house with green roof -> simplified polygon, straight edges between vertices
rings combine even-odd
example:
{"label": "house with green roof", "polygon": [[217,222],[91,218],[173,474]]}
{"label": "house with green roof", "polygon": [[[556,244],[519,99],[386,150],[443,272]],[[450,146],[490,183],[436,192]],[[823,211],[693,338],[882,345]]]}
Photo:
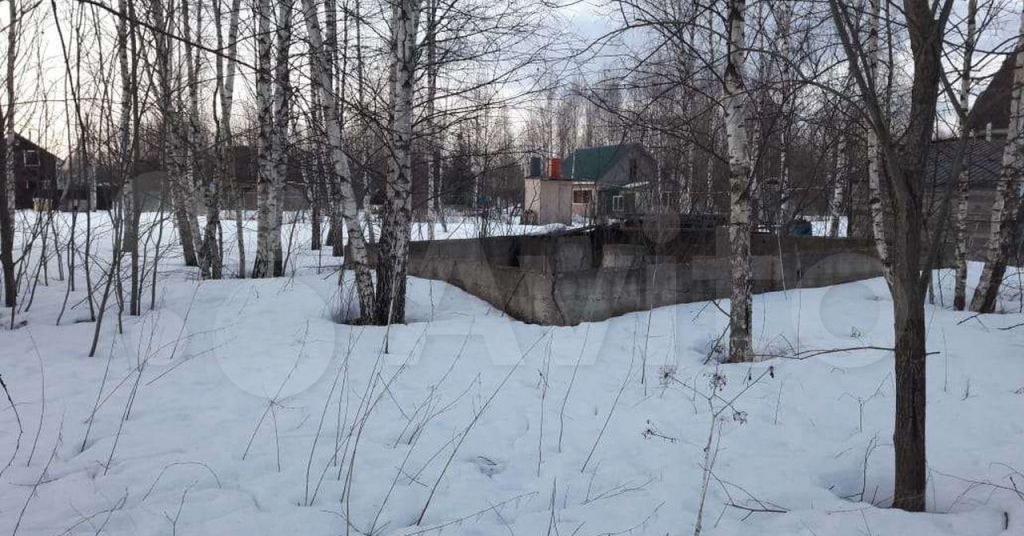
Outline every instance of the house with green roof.
{"label": "house with green roof", "polygon": [[561,166],[561,173],[564,178],[573,182],[572,213],[574,217],[594,220],[621,217],[646,211],[654,204],[653,193],[657,178],[657,164],[653,156],[638,143],[628,143],[578,149],[565,158]]}

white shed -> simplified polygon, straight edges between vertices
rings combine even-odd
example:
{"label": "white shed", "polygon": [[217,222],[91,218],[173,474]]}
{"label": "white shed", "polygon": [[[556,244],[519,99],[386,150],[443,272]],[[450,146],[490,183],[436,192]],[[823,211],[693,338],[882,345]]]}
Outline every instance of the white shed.
{"label": "white shed", "polygon": [[544,225],[554,223],[572,224],[572,208],[573,182],[568,180],[537,177],[526,177],[524,185],[525,198],[524,203],[524,224]]}

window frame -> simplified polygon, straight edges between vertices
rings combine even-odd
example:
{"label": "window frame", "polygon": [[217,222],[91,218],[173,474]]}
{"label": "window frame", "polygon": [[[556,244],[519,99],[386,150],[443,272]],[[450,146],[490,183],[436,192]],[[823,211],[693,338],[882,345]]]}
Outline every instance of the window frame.
{"label": "window frame", "polygon": [[612,196],[612,212],[624,212],[625,209],[624,204],[624,194],[617,194]]}
{"label": "window frame", "polygon": [[[32,149],[27,149],[22,151],[22,162],[25,167],[32,168],[36,168],[41,167],[41,159],[38,150]],[[34,162],[29,162],[29,156],[30,154],[34,155]]]}

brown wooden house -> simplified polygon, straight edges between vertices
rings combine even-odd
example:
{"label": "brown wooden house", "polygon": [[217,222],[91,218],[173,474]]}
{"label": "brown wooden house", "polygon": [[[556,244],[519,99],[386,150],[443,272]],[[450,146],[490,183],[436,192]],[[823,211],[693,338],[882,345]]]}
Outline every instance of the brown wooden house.
{"label": "brown wooden house", "polygon": [[[255,210],[257,206],[256,191],[258,175],[256,148],[241,144],[231,147],[229,157],[234,168],[231,177],[221,178],[221,205],[223,209],[241,208],[245,210]],[[167,173],[159,164],[157,157],[153,156],[136,162],[133,166],[132,174],[135,178],[136,203],[143,211],[156,211],[162,208],[169,209],[171,202]],[[322,172],[314,167],[310,156],[294,149],[289,152],[289,161],[286,180],[280,198],[284,211],[300,210],[308,207],[305,186],[304,171],[311,174]],[[202,179],[217,172],[216,154],[203,152],[200,156],[197,171],[196,202],[202,204]],[[103,178],[98,177],[98,184],[108,183]]]}
{"label": "brown wooden house", "polygon": [[15,204],[17,209],[29,209],[54,202],[59,198],[58,173],[61,161],[55,155],[23,136],[16,134],[16,142],[13,153],[15,172]]}
{"label": "brown wooden house", "polygon": [[[1009,121],[1013,76],[1015,58],[1011,53],[1006,59],[987,87],[976,100],[968,125],[972,134],[966,145],[961,168],[966,172],[969,186],[967,221],[967,236],[968,257],[972,260],[984,260],[987,253],[987,244],[991,231],[991,215],[1002,168],[1003,155]],[[927,178],[932,194],[933,217],[937,213],[939,202],[943,199],[952,176],[952,169],[960,139],[954,137],[933,142],[926,168]],[[954,198],[950,213],[949,223],[953,223],[956,207]],[[947,233],[947,242],[951,245],[953,241],[952,228]]]}

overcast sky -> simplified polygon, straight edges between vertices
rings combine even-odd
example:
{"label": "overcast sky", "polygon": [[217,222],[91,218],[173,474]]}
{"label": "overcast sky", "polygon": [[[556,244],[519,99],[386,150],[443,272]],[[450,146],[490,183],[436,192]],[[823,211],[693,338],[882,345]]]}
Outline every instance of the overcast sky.
{"label": "overcast sky", "polygon": [[[31,34],[31,41],[24,43],[19,52],[21,64],[18,86],[19,129],[53,149],[60,157],[67,152],[66,117],[73,117],[73,111],[65,99],[70,98],[70,88],[66,87],[65,64],[50,2],[38,2],[32,16],[32,25],[39,28]],[[616,4],[603,0],[585,0],[560,8],[557,23],[574,36],[571,44],[577,46],[589,44],[621,27],[622,20]],[[638,30],[601,41],[601,46],[593,47],[583,57],[590,60],[580,66],[588,77],[598,76],[606,68],[620,66],[617,57],[625,45],[635,48],[645,45],[649,37]],[[980,51],[1007,50],[1016,36],[1019,25],[1019,13],[1006,11],[983,36],[979,46]],[[248,75],[239,81],[238,88],[239,98],[244,101],[251,93],[252,81]],[[989,75],[998,67],[1000,61],[988,61],[975,76]],[[958,22],[966,8],[966,2],[956,0],[954,22]],[[114,19],[109,13],[99,12],[98,16],[112,33]],[[0,24],[6,33],[7,24],[6,5],[0,14]],[[61,20],[61,26],[68,41],[71,21]],[[1009,9],[1020,9],[1018,0],[1002,0]],[[71,0],[60,0],[57,5],[62,9],[71,5]],[[247,42],[243,47],[243,53],[248,55],[252,45]],[[105,47],[109,61],[115,61],[115,56]],[[6,36],[0,44],[6,54]],[[43,70],[36,68],[40,64],[45,65]],[[521,119],[523,113],[515,114]]]}

